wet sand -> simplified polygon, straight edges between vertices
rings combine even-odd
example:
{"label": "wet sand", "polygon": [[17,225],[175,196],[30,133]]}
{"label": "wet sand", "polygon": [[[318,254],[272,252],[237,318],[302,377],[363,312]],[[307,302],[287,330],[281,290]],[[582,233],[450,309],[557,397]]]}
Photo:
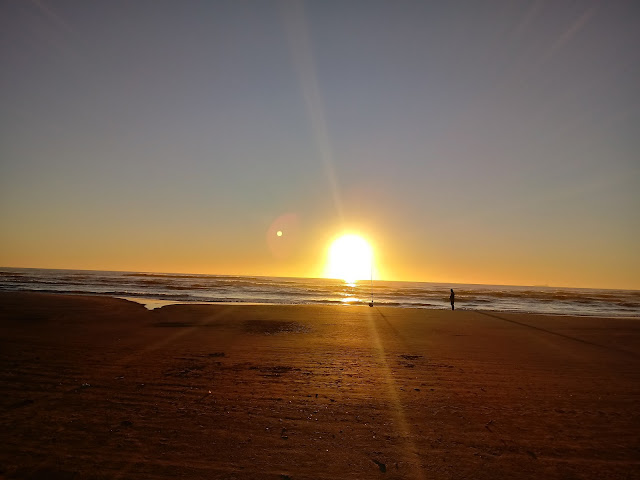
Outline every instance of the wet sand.
{"label": "wet sand", "polygon": [[501,478],[614,479],[640,478],[640,319],[611,319],[351,306],[170,305],[153,311],[123,299],[19,293],[0,293],[0,478],[77,479],[137,478],[230,479],[400,479]]}

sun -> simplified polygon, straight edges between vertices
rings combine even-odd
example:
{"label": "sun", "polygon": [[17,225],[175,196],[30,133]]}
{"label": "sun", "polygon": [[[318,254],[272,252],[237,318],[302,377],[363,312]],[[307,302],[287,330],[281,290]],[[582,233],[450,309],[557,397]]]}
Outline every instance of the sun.
{"label": "sun", "polygon": [[372,275],[373,250],[367,241],[359,235],[351,234],[345,234],[334,240],[329,248],[326,275],[329,278],[335,278],[342,279],[348,283],[353,283],[357,280],[369,279]]}

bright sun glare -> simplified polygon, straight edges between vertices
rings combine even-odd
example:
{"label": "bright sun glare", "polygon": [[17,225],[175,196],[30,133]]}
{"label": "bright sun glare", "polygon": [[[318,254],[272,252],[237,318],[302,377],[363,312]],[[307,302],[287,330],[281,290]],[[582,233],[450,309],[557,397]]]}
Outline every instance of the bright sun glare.
{"label": "bright sun glare", "polygon": [[349,283],[353,283],[357,280],[369,279],[372,274],[372,259],[373,261],[372,249],[367,241],[358,235],[348,234],[340,237],[333,241],[329,249],[327,272],[327,277],[342,279]]}

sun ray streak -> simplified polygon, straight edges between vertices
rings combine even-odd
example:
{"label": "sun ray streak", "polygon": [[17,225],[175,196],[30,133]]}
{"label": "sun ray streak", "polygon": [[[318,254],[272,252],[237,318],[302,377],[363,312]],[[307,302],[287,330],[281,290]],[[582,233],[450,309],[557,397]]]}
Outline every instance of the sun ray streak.
{"label": "sun ray streak", "polygon": [[386,357],[386,352],[378,331],[377,320],[380,315],[375,315],[371,309],[367,309],[367,323],[370,331],[374,349],[382,368],[383,376],[383,381],[386,387],[387,395],[392,407],[392,413],[394,421],[403,442],[402,454],[404,460],[411,468],[409,477],[414,479],[423,480],[426,478],[422,469],[420,456],[417,447],[413,440],[413,434],[410,427],[400,398],[398,394],[399,388],[394,379]]}
{"label": "sun ray streak", "polygon": [[326,174],[335,208],[341,221],[344,219],[342,204],[334,163],[332,148],[325,117],[321,93],[318,83],[315,65],[303,3],[297,2],[283,2],[284,21],[291,50],[293,64],[298,76],[309,120],[318,150]]}

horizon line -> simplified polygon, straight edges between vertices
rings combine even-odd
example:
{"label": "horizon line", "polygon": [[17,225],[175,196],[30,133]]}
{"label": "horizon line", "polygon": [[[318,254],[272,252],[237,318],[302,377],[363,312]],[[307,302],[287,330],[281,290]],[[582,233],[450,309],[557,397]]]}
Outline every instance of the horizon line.
{"label": "horizon line", "polygon": [[[94,269],[86,268],[62,268],[40,267],[26,267],[0,266],[0,269],[44,270],[63,271],[99,272],[120,273],[157,274],[191,276],[195,275],[208,276],[237,277],[277,278],[288,279],[331,280],[336,280],[348,283],[344,279],[336,278],[313,276],[290,276],[255,274],[241,274],[207,273],[200,272],[194,273],[158,271]],[[631,288],[609,287],[592,287],[594,286],[581,287],[561,285],[539,284],[510,284],[488,283],[458,282],[414,280],[403,280],[373,279],[373,282],[406,283],[420,283],[450,285],[459,285],[497,287],[543,288],[554,288],[571,289],[594,290],[611,290],[634,291],[640,292],[640,289]],[[356,282],[372,282],[370,278],[356,280]]]}

